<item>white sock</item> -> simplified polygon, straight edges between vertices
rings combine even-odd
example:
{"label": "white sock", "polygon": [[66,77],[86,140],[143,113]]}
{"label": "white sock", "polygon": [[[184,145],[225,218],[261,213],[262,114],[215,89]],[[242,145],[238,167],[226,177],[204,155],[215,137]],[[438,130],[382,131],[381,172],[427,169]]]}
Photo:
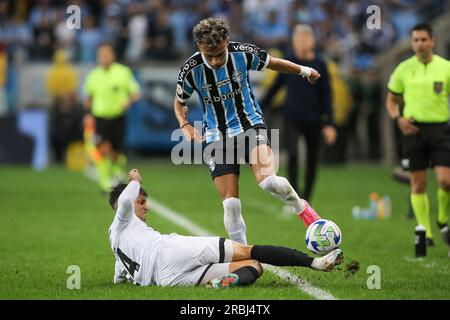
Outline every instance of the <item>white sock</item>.
{"label": "white sock", "polygon": [[229,239],[243,244],[247,244],[246,233],[246,227],[245,223],[241,214],[241,204],[240,199],[232,197],[233,198],[228,198],[223,201],[224,213],[224,222],[225,228],[229,235]]}
{"label": "white sock", "polygon": [[285,204],[291,206],[295,208],[295,213],[297,214],[303,211],[305,207],[305,201],[299,197],[286,178],[274,175],[272,175],[267,177],[258,184],[263,189],[269,192],[274,196],[281,199]]}

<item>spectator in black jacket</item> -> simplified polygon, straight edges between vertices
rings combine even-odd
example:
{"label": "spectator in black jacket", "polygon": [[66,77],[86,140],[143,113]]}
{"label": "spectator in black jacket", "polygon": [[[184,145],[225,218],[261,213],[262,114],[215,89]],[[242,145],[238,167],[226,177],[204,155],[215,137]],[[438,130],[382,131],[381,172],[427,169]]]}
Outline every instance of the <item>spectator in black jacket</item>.
{"label": "spectator in black jacket", "polygon": [[[336,132],[332,121],[331,92],[326,63],[315,56],[314,47],[315,43],[312,29],[307,25],[298,25],[294,28],[292,39],[294,54],[286,58],[295,63],[306,65],[315,69],[322,75],[314,86],[297,75],[279,74],[273,85],[267,92],[263,100],[262,107],[266,106],[281,87],[287,84],[287,94],[285,104],[282,111],[284,119],[283,134],[286,138],[289,157],[288,162],[288,179],[292,186],[303,199],[310,201],[317,170],[317,166],[319,159],[319,147],[321,143],[321,136],[323,135],[327,144],[334,144],[336,137]],[[302,192],[298,189],[297,178],[299,169],[298,160],[299,153],[297,143],[299,135],[304,135],[307,150],[305,184]]]}

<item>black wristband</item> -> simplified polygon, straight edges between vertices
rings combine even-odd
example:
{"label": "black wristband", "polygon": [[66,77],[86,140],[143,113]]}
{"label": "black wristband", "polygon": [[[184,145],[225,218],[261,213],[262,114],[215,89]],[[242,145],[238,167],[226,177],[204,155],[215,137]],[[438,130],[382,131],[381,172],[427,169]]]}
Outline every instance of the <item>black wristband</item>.
{"label": "black wristband", "polygon": [[192,125],[190,122],[187,122],[180,127],[182,129],[187,125],[189,124]]}
{"label": "black wristband", "polygon": [[396,124],[397,124],[398,120],[398,119],[402,116],[398,115],[393,118],[395,119],[393,119]]}

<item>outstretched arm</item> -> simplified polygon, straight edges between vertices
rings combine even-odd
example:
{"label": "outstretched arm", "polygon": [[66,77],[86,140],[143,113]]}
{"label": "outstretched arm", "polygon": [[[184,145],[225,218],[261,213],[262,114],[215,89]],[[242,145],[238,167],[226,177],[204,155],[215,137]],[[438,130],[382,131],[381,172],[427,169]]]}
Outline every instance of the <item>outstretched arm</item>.
{"label": "outstretched arm", "polygon": [[131,181],[121,194],[118,199],[118,205],[116,214],[116,218],[118,218],[120,222],[125,223],[129,221],[131,217],[133,210],[134,203],[139,193],[140,183],[136,181]]}
{"label": "outstretched arm", "polygon": [[142,179],[137,169],[132,169],[129,173],[128,179],[129,183],[120,195],[118,199],[118,204],[117,209],[116,218],[118,218],[120,222],[127,222],[130,220],[133,209],[134,204],[139,194],[140,186]]}
{"label": "outstretched arm", "polygon": [[310,83],[315,83],[320,76],[320,75],[315,69],[304,66],[299,65],[288,60],[280,58],[277,58],[270,56],[269,61],[268,68],[282,73],[297,74],[306,77]]}

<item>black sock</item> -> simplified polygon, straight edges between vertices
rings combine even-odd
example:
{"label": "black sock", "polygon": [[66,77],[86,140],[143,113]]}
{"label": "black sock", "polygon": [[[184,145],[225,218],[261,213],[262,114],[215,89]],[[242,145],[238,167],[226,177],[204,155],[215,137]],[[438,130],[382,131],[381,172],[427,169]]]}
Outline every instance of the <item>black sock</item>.
{"label": "black sock", "polygon": [[306,254],[297,250],[285,247],[280,246],[262,245],[254,245],[251,250],[251,258],[257,260],[262,263],[267,263],[276,266],[296,266],[311,267],[314,258],[310,257]]}
{"label": "black sock", "polygon": [[259,273],[254,267],[250,266],[246,266],[240,268],[233,272],[234,274],[238,275],[239,279],[239,285],[248,285],[253,283],[257,280],[260,275]]}
{"label": "black sock", "polygon": [[446,223],[442,224],[438,222],[437,223],[437,224],[440,230],[445,227],[448,225]]}

